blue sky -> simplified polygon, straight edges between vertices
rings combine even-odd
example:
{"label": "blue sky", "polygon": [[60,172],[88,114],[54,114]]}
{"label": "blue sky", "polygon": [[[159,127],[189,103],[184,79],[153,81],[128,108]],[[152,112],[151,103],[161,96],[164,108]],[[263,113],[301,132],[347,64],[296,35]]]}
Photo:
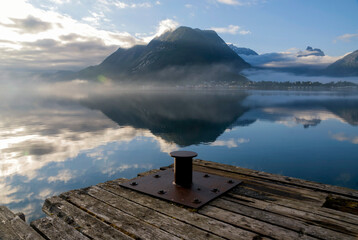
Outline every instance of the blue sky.
{"label": "blue sky", "polygon": [[[339,1],[335,0],[199,0],[195,1],[153,0],[100,0],[96,1],[82,0],[50,0],[46,1],[34,0],[14,0],[0,2],[0,49],[2,65],[10,68],[19,63],[25,66],[37,68],[44,67],[65,69],[69,68],[80,68],[89,64],[98,64],[102,58],[113,51],[118,47],[129,47],[135,44],[144,44],[154,37],[167,30],[181,25],[203,29],[214,29],[227,42],[239,46],[251,48],[259,53],[303,51],[308,45],[322,50],[329,56],[338,57],[358,49],[358,0]],[[53,55],[58,52],[58,59]]]}

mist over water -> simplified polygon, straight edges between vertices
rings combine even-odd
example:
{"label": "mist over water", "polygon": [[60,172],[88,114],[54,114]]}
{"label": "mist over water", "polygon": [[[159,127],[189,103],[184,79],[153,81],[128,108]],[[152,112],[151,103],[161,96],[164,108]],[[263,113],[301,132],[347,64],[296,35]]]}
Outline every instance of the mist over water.
{"label": "mist over water", "polygon": [[122,177],[129,178],[135,177],[137,173],[171,164],[172,160],[168,153],[175,150],[184,149],[198,152],[199,158],[279,174],[358,189],[358,147],[358,96],[355,92],[333,91],[329,92],[305,91],[250,91],[236,90],[165,88],[157,89],[115,84],[111,82],[93,83],[83,80],[76,80],[68,82],[55,82],[43,81],[38,78],[12,78],[3,76],[0,82],[0,189],[0,203],[8,206],[12,210],[25,212],[28,222],[44,215],[41,210],[43,202],[46,198],[72,189],[85,187],[109,180]]}
{"label": "mist over water", "polygon": [[250,70],[245,70],[241,73],[245,76],[252,81],[262,81],[285,82],[295,82],[299,81],[303,82],[307,81],[325,83],[344,81],[350,82],[358,84],[358,77],[339,77],[317,76],[308,76],[303,74],[299,75],[291,73],[275,71],[271,70],[266,70],[248,69]]}

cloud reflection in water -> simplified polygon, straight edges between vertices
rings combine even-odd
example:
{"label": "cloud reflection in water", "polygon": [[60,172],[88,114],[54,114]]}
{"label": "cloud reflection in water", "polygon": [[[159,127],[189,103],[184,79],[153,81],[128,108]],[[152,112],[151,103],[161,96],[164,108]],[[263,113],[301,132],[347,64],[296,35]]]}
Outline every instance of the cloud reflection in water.
{"label": "cloud reflection in water", "polygon": [[[326,148],[338,140],[343,144],[348,141],[354,142],[357,135],[346,135],[350,131],[357,131],[357,97],[325,94],[319,96],[315,93],[235,92],[188,91],[184,94],[162,91],[132,94],[120,92],[113,95],[101,93],[102,88],[95,93],[88,91],[86,82],[76,82],[68,84],[58,82],[55,93],[51,91],[50,85],[40,86],[34,94],[2,95],[0,103],[0,149],[0,204],[6,204],[13,210],[25,211],[29,220],[42,216],[41,207],[45,198],[72,189],[84,187],[120,177],[133,177],[139,172],[170,164],[172,160],[167,153],[182,148],[198,151],[203,159],[217,161],[300,177],[315,176],[318,180],[324,179],[324,175],[309,172],[303,162],[308,161],[312,163],[324,161],[320,154],[336,158],[340,157]],[[338,169],[336,173],[333,164],[329,180],[350,185],[358,177],[348,169]],[[327,137],[329,127],[328,123],[338,129],[339,134],[332,134]],[[312,149],[311,138],[324,143],[316,149]],[[77,91],[76,86],[87,91]]]}

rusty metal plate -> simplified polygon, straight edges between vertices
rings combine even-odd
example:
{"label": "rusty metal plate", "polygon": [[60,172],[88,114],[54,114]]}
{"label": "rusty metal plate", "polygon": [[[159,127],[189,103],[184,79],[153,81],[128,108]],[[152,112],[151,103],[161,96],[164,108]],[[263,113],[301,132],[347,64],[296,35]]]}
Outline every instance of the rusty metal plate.
{"label": "rusty metal plate", "polygon": [[211,174],[207,174],[202,172],[193,171],[193,183],[191,188],[186,188],[173,184],[174,178],[174,169],[168,169],[150,175],[134,179],[120,184],[121,186],[162,199],[177,203],[192,208],[199,208],[214,199],[220,196],[234,187],[238,185],[241,181],[228,178]]}

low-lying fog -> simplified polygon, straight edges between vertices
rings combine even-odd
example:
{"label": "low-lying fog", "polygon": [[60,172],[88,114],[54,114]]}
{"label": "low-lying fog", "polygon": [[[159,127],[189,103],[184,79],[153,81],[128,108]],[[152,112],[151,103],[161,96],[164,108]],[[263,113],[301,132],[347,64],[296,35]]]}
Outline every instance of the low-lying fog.
{"label": "low-lying fog", "polygon": [[[41,207],[45,199],[69,190],[80,188],[118,178],[133,178],[137,173],[171,164],[172,160],[167,153],[179,149],[196,151],[202,159],[316,181],[358,189],[357,161],[358,149],[358,95],[352,91],[253,91],[218,89],[160,88],[116,84],[107,79],[99,82],[80,80],[54,82],[21,74],[16,76],[2,75],[0,81],[0,187],[0,205],[5,205],[15,212],[23,211],[29,221],[43,216]],[[282,81],[287,81],[288,74],[271,73]]]}
{"label": "low-lying fog", "polygon": [[346,81],[358,84],[358,77],[337,77],[319,76],[315,76],[297,75],[292,73],[282,72],[270,70],[266,70],[248,69],[250,70],[245,70],[241,73],[249,79],[253,81],[262,81],[285,82],[293,82],[302,81],[300,82],[307,81],[325,83],[342,81]]}

